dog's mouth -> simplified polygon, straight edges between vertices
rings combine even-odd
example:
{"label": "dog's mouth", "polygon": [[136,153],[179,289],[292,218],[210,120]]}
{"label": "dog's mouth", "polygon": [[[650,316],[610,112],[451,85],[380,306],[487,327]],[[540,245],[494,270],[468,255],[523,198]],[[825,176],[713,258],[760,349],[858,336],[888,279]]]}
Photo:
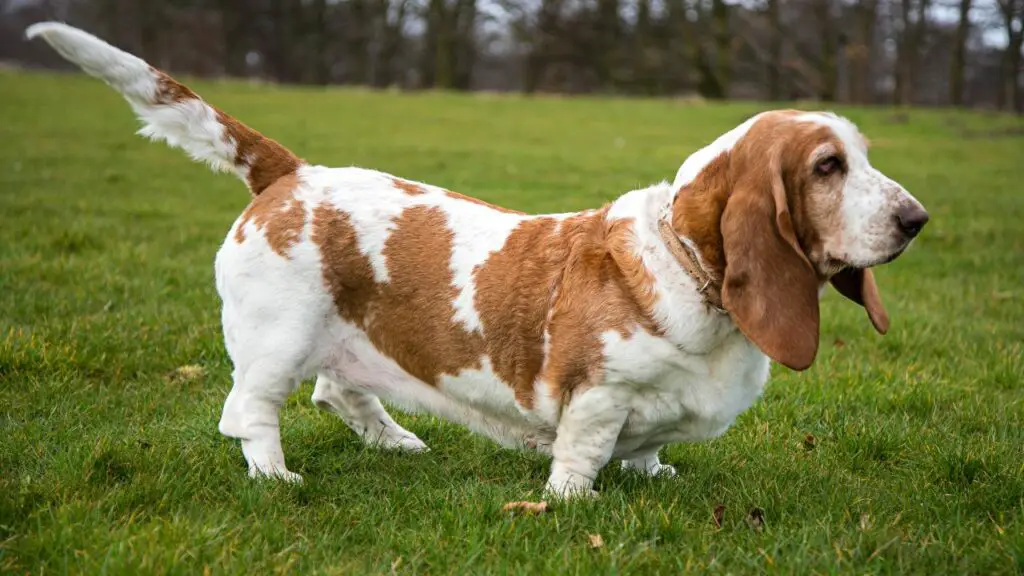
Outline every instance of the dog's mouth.
{"label": "dog's mouth", "polygon": [[845,270],[852,269],[866,269],[890,263],[901,256],[909,246],[909,242],[895,251],[875,261],[864,263],[853,264],[841,259],[828,255],[826,258],[825,268],[829,276],[833,275]]}

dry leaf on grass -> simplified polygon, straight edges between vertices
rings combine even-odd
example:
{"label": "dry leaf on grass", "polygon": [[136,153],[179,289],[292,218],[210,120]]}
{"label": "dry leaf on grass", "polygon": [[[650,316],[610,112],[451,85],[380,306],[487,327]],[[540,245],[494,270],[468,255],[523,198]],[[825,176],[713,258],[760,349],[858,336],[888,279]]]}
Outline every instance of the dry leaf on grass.
{"label": "dry leaf on grass", "polygon": [[604,543],[602,536],[599,534],[589,534],[588,537],[591,548],[599,548],[603,547]]}
{"label": "dry leaf on grass", "polygon": [[508,511],[529,514],[541,514],[548,511],[548,505],[546,501],[537,502],[522,501],[510,502],[504,505],[502,509],[503,513]]}
{"label": "dry leaf on grass", "polygon": [[803,448],[807,451],[813,450],[816,446],[816,438],[811,434],[807,434],[803,441]]}
{"label": "dry leaf on grass", "polygon": [[864,513],[860,515],[859,526],[859,530],[863,532],[871,529],[874,523],[870,515],[871,514]]}
{"label": "dry leaf on grass", "polygon": [[168,378],[175,381],[184,382],[188,382],[196,380],[205,376],[205,369],[199,365],[184,365],[176,369],[168,375]]}
{"label": "dry leaf on grass", "polygon": [[723,504],[719,504],[714,508],[713,515],[713,521],[716,528],[721,528],[724,517],[725,507]]}

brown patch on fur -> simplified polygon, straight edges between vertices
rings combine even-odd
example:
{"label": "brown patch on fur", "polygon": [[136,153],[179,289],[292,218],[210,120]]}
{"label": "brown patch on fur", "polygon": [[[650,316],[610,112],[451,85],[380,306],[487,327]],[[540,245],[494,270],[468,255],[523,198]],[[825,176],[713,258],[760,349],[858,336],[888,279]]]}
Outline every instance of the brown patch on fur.
{"label": "brown patch on fur", "polygon": [[563,273],[563,252],[552,245],[558,223],[554,218],[542,217],[524,221],[512,231],[501,250],[490,256],[474,273],[475,290],[474,305],[479,314],[487,342],[488,353],[495,373],[513,388],[517,402],[528,407],[533,406],[534,384],[544,364],[544,336],[549,312]]}
{"label": "brown patch on fur", "polygon": [[724,151],[705,167],[692,182],[678,191],[673,202],[671,225],[676,232],[694,242],[698,249],[705,265],[709,267],[716,278],[722,278],[725,265],[720,227],[720,223],[731,189],[729,172],[730,166],[730,154]]}
{"label": "brown patch on fur", "polygon": [[[290,151],[276,141],[266,137],[218,109],[207,104],[215,113],[219,122],[224,126],[224,138],[235,145],[236,152],[234,163],[236,167],[244,167],[248,169],[247,180],[251,193],[257,196],[285,175],[295,172],[303,162]],[[156,103],[166,105],[191,99],[203,101],[200,97],[186,86],[180,83],[164,72],[151,67],[156,78],[158,89],[154,97]]]}
{"label": "brown patch on fur", "polygon": [[544,378],[561,394],[563,401],[568,401],[572,394],[599,382],[603,375],[603,345],[600,335],[613,330],[628,339],[638,327],[653,332],[655,328],[649,314],[633,296],[630,289],[630,282],[617,263],[609,246],[609,236],[616,223],[606,221],[606,208],[595,213],[575,216],[564,221],[562,227],[567,252],[564,278],[552,310],[549,330],[551,347],[544,371]]}
{"label": "brown patch on fur", "polygon": [[368,331],[372,341],[413,375],[434,386],[441,374],[456,374],[466,368],[479,368],[483,346],[482,335],[470,333],[454,320],[454,302],[458,294],[450,264],[454,234],[448,229],[445,212],[437,207],[417,206],[406,209],[395,221],[395,229],[386,242],[383,250],[391,280],[382,287],[374,320]]}
{"label": "brown patch on fur", "polygon": [[[475,274],[477,286],[475,301],[487,339],[488,351],[496,373],[513,386],[518,402],[532,406],[535,380],[541,376],[564,403],[574,392],[599,382],[603,360],[602,334],[614,329],[627,339],[638,326],[653,331],[650,310],[655,298],[649,273],[637,269],[639,262],[628,249],[632,239],[628,221],[607,221],[607,209],[577,215],[561,221],[549,218],[527,220],[513,231],[502,250],[492,256]],[[545,331],[549,337],[549,355],[543,356]]]}
{"label": "brown patch on fur", "polygon": [[[470,331],[454,319],[457,294],[450,265],[453,237],[442,209],[424,206],[409,207],[395,221],[395,228],[382,250],[389,269],[389,282],[376,282],[370,260],[360,252],[357,236],[346,213],[326,204],[314,209],[312,241],[321,249],[324,279],[341,317],[364,330],[375,347],[414,377],[435,386],[443,375],[481,368],[481,360],[486,354],[496,374],[513,389],[517,401],[526,408],[534,406],[534,384],[540,377],[549,381],[556,395],[566,402],[574,391],[598,382],[603,362],[602,334],[614,329],[627,339],[638,327],[655,331],[649,312],[654,301],[653,280],[630,249],[633,240],[629,221],[607,221],[607,209],[581,214],[561,221],[546,217],[524,220],[510,235],[503,246],[474,271],[475,293],[474,305],[480,316],[483,331]],[[550,336],[549,356],[545,357],[545,332]]]}
{"label": "brown patch on fur", "polygon": [[395,221],[395,229],[386,241],[383,251],[389,269],[389,282],[377,283],[370,260],[359,251],[358,238],[346,213],[326,205],[315,208],[312,239],[321,249],[324,278],[340,315],[365,331],[376,348],[399,364],[407,373],[435,387],[443,374],[454,375],[467,368],[479,368],[484,348],[483,337],[478,333],[470,333],[454,320],[454,301],[457,296],[450,267],[453,233],[448,229],[445,213],[435,207],[417,206],[406,209]]}
{"label": "brown patch on fur", "polygon": [[150,67],[150,71],[156,76],[157,91],[154,97],[156,102],[160,104],[167,105],[190,99],[200,99],[199,96],[186,86],[178,82],[167,74],[160,70]]}
{"label": "brown patch on fur", "polygon": [[248,166],[247,182],[253,195],[258,195],[283,176],[295,172],[303,162],[279,143],[266,137],[219,110],[216,110],[219,121],[225,126],[225,136],[233,141],[236,147],[235,166]]}
{"label": "brown patch on fur", "polygon": [[263,230],[267,241],[273,251],[283,257],[288,258],[289,251],[298,242],[306,220],[304,204],[294,196],[298,185],[298,178],[294,173],[281,178],[252,201],[243,213],[236,228],[234,238],[239,244],[245,240],[245,226],[251,222],[259,229]]}
{"label": "brown patch on fur", "polygon": [[394,186],[409,195],[421,195],[426,193],[426,189],[422,186],[416,183],[393,177],[391,179]]}
{"label": "brown patch on fur", "polygon": [[448,197],[459,200],[463,200],[469,202],[487,207],[500,212],[514,214],[525,214],[522,212],[495,205],[473,197],[464,195],[459,193],[445,190],[445,193]]}

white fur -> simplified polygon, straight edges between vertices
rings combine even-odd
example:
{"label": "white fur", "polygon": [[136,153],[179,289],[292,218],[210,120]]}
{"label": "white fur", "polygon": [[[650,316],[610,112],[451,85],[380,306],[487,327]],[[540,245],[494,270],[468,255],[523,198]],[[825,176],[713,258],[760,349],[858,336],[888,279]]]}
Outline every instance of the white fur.
{"label": "white fur", "polygon": [[144,61],[78,29],[57,22],[42,22],[29,27],[26,31],[27,39],[41,37],[52,46],[65,58],[81,67],[87,73],[104,81],[123,96],[144,124],[138,133],[155,141],[165,140],[170,146],[181,148],[195,160],[204,162],[217,171],[231,171],[245,181],[249,167],[244,164],[235,165],[236,147],[224,134],[224,126],[217,120],[216,111],[200,99],[193,99],[167,104],[158,101],[158,73]]}
{"label": "white fur", "polygon": [[[474,303],[474,271],[502,247],[518,223],[533,217],[508,214],[449,196],[441,189],[424,185],[425,194],[408,194],[396,187],[392,176],[371,170],[306,166],[299,168],[296,196],[306,210],[306,227],[284,257],[271,249],[261,228],[249,223],[242,242],[236,241],[237,221],[217,254],[215,268],[226,346],[234,365],[233,386],[224,405],[219,428],[224,435],[240,439],[250,473],[299,480],[286,466],[280,439],[279,410],[300,379],[317,375],[313,403],[339,416],[368,444],[420,452],[428,447],[386,414],[380,398],[408,410],[425,411],[462,424],[509,447],[527,447],[554,454],[548,489],[557,496],[591,495],[594,476],[612,458],[621,459],[626,468],[650,475],[673,475],[675,469],[658,461],[658,449],[671,442],[704,440],[722,434],[761,394],[769,372],[769,359],[739,332],[728,316],[707,310],[694,282],[675,261],[657,232],[657,219],[666,213],[676,190],[693,179],[714,158],[733,147],[759,117],[753,117],[685,160],[671,186],[664,183],[627,193],[613,203],[607,217],[631,221],[635,252],[653,275],[658,298],[653,312],[661,335],[638,330],[626,337],[617,332],[603,333],[603,380],[586,385],[564,406],[552,394],[552,383],[537,379],[532,408],[517,404],[513,390],[495,374],[489,357],[481,356],[478,367],[442,376],[436,388],[413,377],[373,345],[364,330],[340,318],[323,279],[321,253],[312,241],[312,210],[325,204],[348,214],[361,252],[369,258],[378,283],[391,280],[383,250],[401,212],[415,205],[442,209],[454,241],[450,264],[456,290],[454,319],[471,331],[485,331]],[[156,79],[147,64],[85,33],[60,24],[48,23],[30,27],[28,36],[42,36],[68,58],[121,91],[147,124],[144,133],[171,143],[218,168],[232,168],[233,144],[224,140],[211,108],[198,99],[170,107],[153,103]],[[892,203],[914,201],[906,191],[871,168],[854,127],[836,116],[817,114],[802,119],[831,126],[849,151],[850,169],[843,204],[844,229],[836,234],[833,248],[863,261],[881,259],[895,248],[883,240],[892,225]],[[551,346],[545,332],[545,356]]]}

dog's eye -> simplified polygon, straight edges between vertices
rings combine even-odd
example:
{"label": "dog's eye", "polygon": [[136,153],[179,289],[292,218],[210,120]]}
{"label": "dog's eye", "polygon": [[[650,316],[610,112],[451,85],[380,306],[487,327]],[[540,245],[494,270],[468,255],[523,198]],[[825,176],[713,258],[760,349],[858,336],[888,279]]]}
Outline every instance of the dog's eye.
{"label": "dog's eye", "polygon": [[837,156],[829,156],[816,164],[814,169],[815,173],[821,176],[828,176],[839,170],[842,166],[841,162]]}

